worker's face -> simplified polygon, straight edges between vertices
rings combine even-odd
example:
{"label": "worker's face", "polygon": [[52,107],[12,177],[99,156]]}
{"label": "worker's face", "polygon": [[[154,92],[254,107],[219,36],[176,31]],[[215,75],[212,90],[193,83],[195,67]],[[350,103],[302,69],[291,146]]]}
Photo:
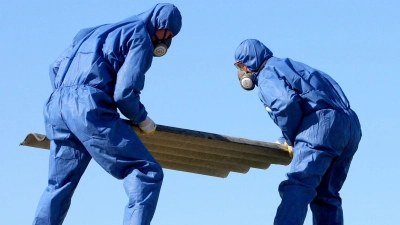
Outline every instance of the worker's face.
{"label": "worker's face", "polygon": [[153,55],[156,57],[160,57],[166,54],[167,51],[170,46],[172,41],[173,33],[166,29],[162,29],[157,31],[156,32],[152,37],[152,41],[154,48],[154,50]]}
{"label": "worker's face", "polygon": [[251,72],[249,68],[248,68],[241,62],[237,60],[236,60],[234,64],[234,65],[237,69],[239,81],[243,89],[250,91],[254,89],[255,85],[253,79],[254,79],[253,74],[255,74]]}
{"label": "worker's face", "polygon": [[163,40],[171,37],[172,38],[174,36],[172,32],[168,30],[164,29],[163,29],[156,31],[154,35],[152,36],[152,40],[153,42],[157,40]]}
{"label": "worker's face", "polygon": [[235,67],[239,70],[250,73],[251,72],[249,68],[239,61],[237,59],[234,64]]}

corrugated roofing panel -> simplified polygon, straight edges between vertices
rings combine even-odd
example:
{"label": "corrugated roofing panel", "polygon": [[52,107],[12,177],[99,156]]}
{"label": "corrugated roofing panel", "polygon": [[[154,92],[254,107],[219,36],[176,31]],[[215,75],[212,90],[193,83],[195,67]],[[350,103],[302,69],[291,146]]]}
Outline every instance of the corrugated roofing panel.
{"label": "corrugated roofing panel", "polygon": [[[227,177],[230,172],[247,173],[250,168],[266,169],[272,164],[288,165],[291,160],[288,150],[282,146],[274,143],[264,142],[209,133],[161,125],[157,125],[157,129],[154,135],[141,135],[137,126],[132,125],[132,127],[155,158],[164,168],[218,177]],[[49,149],[50,142],[45,135],[40,134],[30,133],[20,145]]]}

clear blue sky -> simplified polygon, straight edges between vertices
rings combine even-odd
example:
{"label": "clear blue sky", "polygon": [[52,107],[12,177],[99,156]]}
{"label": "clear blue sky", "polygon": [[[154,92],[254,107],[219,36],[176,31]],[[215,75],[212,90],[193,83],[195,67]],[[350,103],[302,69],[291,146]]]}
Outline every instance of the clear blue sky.
{"label": "clear blue sky", "polygon": [[[289,57],[317,68],[329,74],[340,84],[360,118],[364,136],[353,162],[346,182],[341,192],[346,224],[358,225],[398,224],[400,152],[397,141],[400,130],[399,84],[400,46],[400,1],[236,1],[172,1],[182,12],[184,26],[165,57],[154,59],[152,66],[146,75],[146,84],[141,99],[155,123],[171,126],[263,141],[274,142],[281,134],[269,117],[257,96],[257,91],[244,92],[237,81],[233,55],[236,48],[243,39],[258,38],[279,57]],[[41,194],[47,183],[48,151],[18,145],[29,132],[44,133],[42,108],[51,91],[48,75],[48,67],[70,43],[74,35],[82,28],[118,21],[147,10],[158,2],[152,1],[93,1],[64,0],[60,1],[0,1],[0,89],[2,98],[0,124],[1,157],[0,162],[0,225],[31,224]],[[216,225],[271,224],[280,200],[277,189],[289,167],[273,165],[267,170],[252,169],[246,174],[232,173],[224,179],[165,169],[165,177],[158,206],[152,224],[185,225]],[[114,179],[92,161],[77,189],[64,225],[87,224],[105,225],[122,223],[123,210],[127,200],[121,181]],[[305,224],[311,224],[310,210]]]}

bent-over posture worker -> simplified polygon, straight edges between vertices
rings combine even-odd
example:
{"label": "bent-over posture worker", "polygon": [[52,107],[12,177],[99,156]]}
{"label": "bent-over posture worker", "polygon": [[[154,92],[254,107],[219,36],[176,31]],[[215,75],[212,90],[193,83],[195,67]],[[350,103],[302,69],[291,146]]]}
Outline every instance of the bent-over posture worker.
{"label": "bent-over posture worker", "polygon": [[74,38],[72,43],[52,65],[50,69],[50,75],[53,92],[44,106],[46,134],[51,141],[50,149],[48,185],[41,197],[33,223],[37,225],[61,225],[70,206],[72,196],[80,179],[92,158],[106,171],[117,179],[123,179],[123,184],[129,200],[125,209],[123,224],[148,225],[152,219],[155,211],[163,178],[163,170],[128,124],[121,119],[118,110],[133,123],[138,125],[144,133],[152,134],[156,128],[155,122],[148,117],[144,106],[140,101],[140,94],[145,82],[145,74],[152,64],[153,56],[161,56],[166,53],[172,38],[180,32],[182,20],[180,12],[173,4],[158,4],[152,9],[114,24],[107,24],[81,30]]}
{"label": "bent-over posture worker", "polygon": [[257,85],[259,90],[259,97],[269,115],[282,132],[281,144],[287,145],[293,149],[293,157],[287,179],[279,185],[279,192],[282,200],[277,210],[274,225],[299,225],[304,223],[309,204],[313,214],[313,224],[324,225],[336,225],[343,224],[342,202],[339,192],[346,178],[353,156],[357,149],[362,135],[359,121],[355,112],[350,108],[350,104],[338,83],[325,73],[288,58],[278,58],[260,41],[253,39],[249,39],[242,42],[235,51],[235,65],[238,69],[238,74],[241,86],[247,90],[251,90]]}

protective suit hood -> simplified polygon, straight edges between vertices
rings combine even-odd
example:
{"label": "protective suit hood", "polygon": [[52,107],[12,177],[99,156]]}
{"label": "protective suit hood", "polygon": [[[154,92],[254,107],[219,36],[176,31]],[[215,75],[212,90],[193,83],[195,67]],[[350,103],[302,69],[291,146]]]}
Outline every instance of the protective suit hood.
{"label": "protective suit hood", "polygon": [[156,31],[162,29],[166,29],[172,32],[176,36],[179,32],[181,28],[182,24],[182,18],[180,12],[177,7],[172,4],[162,3],[163,4],[158,4],[151,9],[138,15],[139,18],[143,20],[150,36],[153,36]]}
{"label": "protective suit hood", "polygon": [[257,40],[253,39],[247,39],[242,42],[238,47],[235,52],[235,60],[237,60],[241,62],[253,72],[257,71],[265,60],[266,60],[273,56],[273,54],[264,44]]}

